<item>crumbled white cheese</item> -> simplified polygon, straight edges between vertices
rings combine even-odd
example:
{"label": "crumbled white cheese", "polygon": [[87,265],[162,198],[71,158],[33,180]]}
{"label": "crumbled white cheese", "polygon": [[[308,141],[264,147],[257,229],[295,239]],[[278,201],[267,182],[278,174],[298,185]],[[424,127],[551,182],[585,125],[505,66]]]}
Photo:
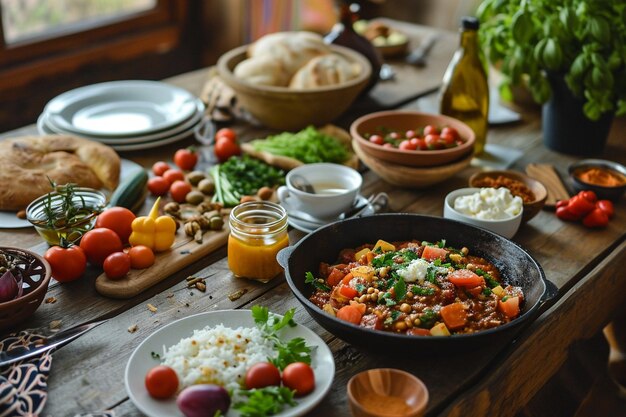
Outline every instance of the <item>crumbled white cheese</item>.
{"label": "crumbled white cheese", "polygon": [[414,259],[404,268],[397,270],[397,273],[403,278],[405,282],[409,282],[422,281],[425,279],[428,268],[430,264],[429,262],[423,259]]}
{"label": "crumbled white cheese", "polygon": [[519,196],[513,196],[507,188],[502,187],[500,188],[483,188],[479,191],[473,194],[456,198],[453,209],[458,212],[474,218],[485,220],[500,220],[514,217],[522,211],[523,201]]}

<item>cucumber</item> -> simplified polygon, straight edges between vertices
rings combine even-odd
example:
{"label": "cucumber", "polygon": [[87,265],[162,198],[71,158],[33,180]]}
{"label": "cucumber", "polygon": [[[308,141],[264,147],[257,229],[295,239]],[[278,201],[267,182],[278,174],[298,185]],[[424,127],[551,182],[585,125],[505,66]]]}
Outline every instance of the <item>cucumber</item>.
{"label": "cucumber", "polygon": [[118,186],[111,196],[109,203],[111,207],[115,206],[124,207],[134,211],[141,207],[146,196],[146,187],[148,180],[148,174],[143,168],[130,175]]}

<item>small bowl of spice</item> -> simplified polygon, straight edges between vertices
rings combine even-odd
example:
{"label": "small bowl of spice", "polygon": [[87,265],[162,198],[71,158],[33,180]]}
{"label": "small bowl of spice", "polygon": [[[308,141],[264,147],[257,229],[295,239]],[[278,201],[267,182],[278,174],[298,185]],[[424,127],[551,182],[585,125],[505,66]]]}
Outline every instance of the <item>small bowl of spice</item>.
{"label": "small bowl of spice", "polygon": [[100,191],[90,188],[76,187],[73,183],[60,186],[54,185],[53,191],[42,196],[30,203],[26,210],[27,220],[34,225],[36,230],[49,245],[59,245],[61,238],[69,242],[77,242],[83,234],[92,229],[99,213],[104,209],[106,202],[106,196]]}
{"label": "small bowl of spice", "polygon": [[569,171],[574,187],[577,191],[590,190],[595,192],[599,199],[606,199],[616,201],[620,199],[626,190],[626,167],[613,161],[596,159],[585,159],[570,165]]}
{"label": "small bowl of spice", "polygon": [[498,188],[503,187],[509,189],[512,195],[522,197],[523,207],[522,223],[527,222],[538,214],[544,206],[547,196],[547,190],[542,183],[520,172],[509,170],[497,170],[489,171],[479,172],[471,176],[469,180],[469,186],[479,188]]}
{"label": "small bowl of spice", "polygon": [[348,383],[347,390],[352,417],[422,417],[426,410],[429,398],[428,389],[420,379],[409,373],[401,370],[390,368],[378,368],[364,371],[353,376]]}

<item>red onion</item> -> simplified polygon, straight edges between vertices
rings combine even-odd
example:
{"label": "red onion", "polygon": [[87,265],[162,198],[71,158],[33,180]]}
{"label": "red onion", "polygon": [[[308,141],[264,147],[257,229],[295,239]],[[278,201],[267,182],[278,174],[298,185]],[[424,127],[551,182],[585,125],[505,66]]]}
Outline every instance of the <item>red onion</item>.
{"label": "red onion", "polygon": [[4,273],[0,278],[0,302],[4,302],[12,300],[19,296],[19,288],[17,280],[10,270]]}

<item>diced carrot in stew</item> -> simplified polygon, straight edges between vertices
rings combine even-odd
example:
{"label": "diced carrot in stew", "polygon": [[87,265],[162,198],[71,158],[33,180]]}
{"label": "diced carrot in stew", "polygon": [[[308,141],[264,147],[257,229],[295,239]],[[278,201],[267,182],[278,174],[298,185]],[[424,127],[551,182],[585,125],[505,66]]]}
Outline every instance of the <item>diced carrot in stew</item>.
{"label": "diced carrot in stew", "polygon": [[346,274],[337,268],[333,268],[328,276],[326,281],[329,285],[334,286],[338,284],[343,279]]}
{"label": "diced carrot in stew", "polygon": [[484,278],[469,270],[465,269],[459,269],[449,274],[447,278],[452,283],[457,286],[472,288],[470,287],[484,286],[485,282]]}
{"label": "diced carrot in stew", "polygon": [[363,303],[358,302],[353,300],[350,300],[349,304],[355,307],[359,310],[362,315],[365,314],[366,310],[366,305]]}
{"label": "diced carrot in stew", "polygon": [[382,330],[383,326],[383,321],[380,317],[375,314],[367,314],[362,317],[360,324],[360,326],[376,330]]}
{"label": "diced carrot in stew", "polygon": [[361,323],[362,314],[357,307],[350,305],[341,308],[337,313],[337,318],[357,325]]}
{"label": "diced carrot in stew", "polygon": [[458,329],[464,327],[467,322],[467,312],[462,303],[457,302],[441,307],[440,313],[444,322],[449,329]]}
{"label": "diced carrot in stew", "polygon": [[372,261],[376,256],[376,253],[369,251],[366,255],[367,264],[370,265],[371,265]]}
{"label": "diced carrot in stew", "polygon": [[505,315],[510,318],[514,318],[518,316],[520,311],[519,306],[519,297],[505,297],[503,302],[502,300],[498,301],[498,309]]}
{"label": "diced carrot in stew", "polygon": [[354,297],[358,294],[357,290],[353,288],[346,285],[342,285],[339,291],[341,295],[349,299],[355,298]]}
{"label": "diced carrot in stew", "polygon": [[406,333],[407,335],[418,336],[432,336],[432,335],[429,329],[426,329],[414,327],[415,328],[408,329]]}
{"label": "diced carrot in stew", "polygon": [[425,246],[422,254],[422,258],[429,261],[433,261],[437,259],[444,261],[448,252],[447,250],[434,246]]}
{"label": "diced carrot in stew", "polygon": [[354,277],[352,273],[348,273],[341,280],[344,285],[348,285],[349,283]]}

